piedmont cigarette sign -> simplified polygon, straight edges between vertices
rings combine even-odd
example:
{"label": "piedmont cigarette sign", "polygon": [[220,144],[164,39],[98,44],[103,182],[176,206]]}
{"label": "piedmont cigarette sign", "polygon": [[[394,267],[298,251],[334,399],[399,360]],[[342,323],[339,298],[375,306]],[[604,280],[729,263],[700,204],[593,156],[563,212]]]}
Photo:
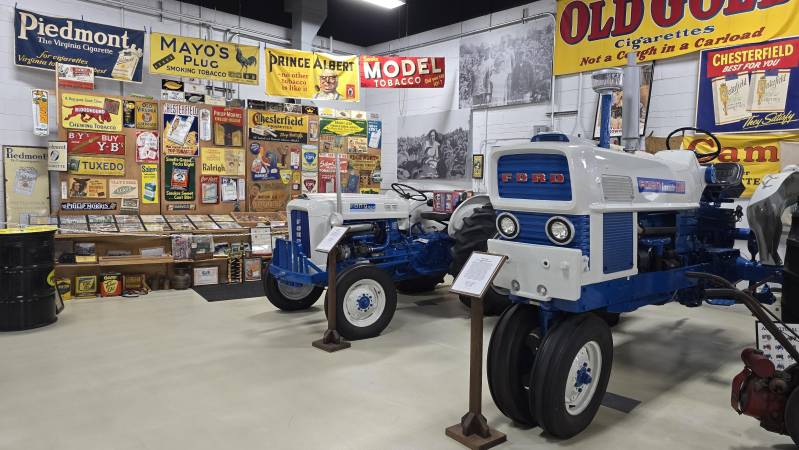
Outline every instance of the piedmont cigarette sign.
{"label": "piedmont cigarette sign", "polygon": [[558,0],[557,5],[557,25],[555,45],[554,75],[560,75],[624,65],[629,51],[636,51],[639,62],[655,60],[736,44],[752,43],[779,37],[799,34],[799,21],[795,20],[799,12],[799,2],[786,0],[714,0],[710,1],[636,0]]}
{"label": "piedmont cigarette sign", "polygon": [[67,149],[68,153],[98,154],[113,155],[125,155],[125,136],[121,134],[113,134],[73,131],[67,131]]}
{"label": "piedmont cigarette sign", "polygon": [[445,57],[409,57],[399,56],[395,57],[373,56],[360,56],[360,63],[361,67],[360,74],[360,86],[367,88],[443,88],[445,83]]}
{"label": "piedmont cigarette sign", "polygon": [[95,77],[127,81],[141,82],[142,72],[141,60],[144,43],[144,31],[123,28],[80,20],[51,17],[20,9],[14,9],[15,44],[15,65],[51,70],[55,70],[57,62],[93,68]]}
{"label": "piedmont cigarette sign", "polygon": [[259,66],[258,61],[259,47],[207,40],[157,33],[150,33],[150,60],[149,73],[215,80],[237,83],[255,85],[259,84],[258,79]]}
{"label": "piedmont cigarette sign", "polygon": [[705,52],[701,54],[697,102],[696,127],[717,133],[734,132],[783,131],[799,129],[799,49],[799,38],[793,37],[759,44],[746,45]]}
{"label": "piedmont cigarette sign", "polygon": [[122,120],[121,101],[116,98],[82,94],[61,93],[61,122],[63,128],[71,129],[95,131],[118,132],[122,131]]}

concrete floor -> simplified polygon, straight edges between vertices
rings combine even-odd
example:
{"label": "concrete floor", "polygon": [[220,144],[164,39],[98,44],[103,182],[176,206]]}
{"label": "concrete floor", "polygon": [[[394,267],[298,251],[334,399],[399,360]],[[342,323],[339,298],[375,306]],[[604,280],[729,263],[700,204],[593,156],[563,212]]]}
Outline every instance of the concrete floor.
{"label": "concrete floor", "polygon": [[[380,338],[354,343],[351,349],[331,355],[310,347],[324,329],[324,315],[318,306],[304,313],[282,313],[260,298],[208,303],[192,291],[157,292],[137,299],[71,300],[55,325],[31,331],[0,334],[0,449],[116,449],[464,449],[444,435],[444,428],[458,421],[467,408],[468,314],[455,297],[441,288],[432,296],[403,297],[393,322]],[[710,307],[691,309],[671,306],[646,308],[626,317],[614,331],[616,353],[609,391],[643,402],[629,414],[602,407],[590,429],[566,443],[549,439],[538,429],[520,429],[499,413],[484,387],[484,413],[491,425],[509,435],[504,449],[570,448],[733,449],[794,448],[788,438],[761,430],[754,419],[738,416],[729,406],[729,381],[741,368],[738,351],[754,342],[754,321],[742,311]],[[496,319],[489,319],[485,328],[486,344]]]}

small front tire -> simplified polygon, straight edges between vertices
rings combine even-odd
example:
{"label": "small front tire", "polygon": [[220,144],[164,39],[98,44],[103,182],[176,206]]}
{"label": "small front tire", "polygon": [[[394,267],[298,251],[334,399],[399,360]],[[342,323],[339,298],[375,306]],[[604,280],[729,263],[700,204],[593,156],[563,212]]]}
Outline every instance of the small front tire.
{"label": "small front tire", "polygon": [[308,309],[317,302],[323,292],[324,288],[312,285],[297,285],[293,283],[287,283],[277,280],[267,269],[263,280],[266,297],[275,307],[284,311],[296,311]]}
{"label": "small front tire", "polygon": [[370,264],[356,265],[342,273],[337,280],[336,292],[337,296],[337,329],[341,336],[349,340],[356,340],[376,337],[386,328],[392,319],[397,306],[397,292],[393,281],[388,273]]}
{"label": "small front tire", "polygon": [[608,324],[595,314],[587,313],[569,317],[557,324],[546,336],[537,354],[530,381],[530,393],[531,409],[534,413],[540,426],[552,436],[563,439],[574,437],[590,425],[598,410],[606,391],[612,366],[613,352],[612,336]]}

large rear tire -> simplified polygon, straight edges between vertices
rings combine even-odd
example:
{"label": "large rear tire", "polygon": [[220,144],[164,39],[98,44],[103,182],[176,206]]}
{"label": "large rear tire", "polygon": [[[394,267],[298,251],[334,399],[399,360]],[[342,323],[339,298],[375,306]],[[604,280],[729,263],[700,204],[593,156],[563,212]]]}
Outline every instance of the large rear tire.
{"label": "large rear tire", "polygon": [[530,398],[531,408],[540,426],[552,436],[563,439],[574,437],[590,425],[598,410],[606,391],[612,366],[613,352],[612,336],[608,324],[595,314],[586,313],[569,317],[557,324],[546,336],[537,354],[530,381]]}
{"label": "large rear tire", "polygon": [[535,416],[531,410],[528,396],[531,373],[540,341],[538,330],[538,319],[537,308],[532,305],[522,304],[514,304],[503,312],[492,333],[489,343],[486,366],[489,389],[495,403],[502,413],[517,423],[529,426],[537,425]]}
{"label": "large rear tire", "polygon": [[796,445],[799,446],[799,387],[795,387],[793,392],[788,399],[785,414],[786,428],[788,433]]}
{"label": "large rear tire", "polygon": [[[454,242],[450,250],[452,259],[450,264],[449,272],[456,277],[474,251],[487,251],[487,240],[492,238],[497,234],[495,222],[496,218],[495,211],[489,203],[479,208],[476,208],[471,216],[464,218],[462,227],[455,233]],[[497,315],[503,312],[511,303],[507,296],[502,294],[493,287],[489,287],[484,299],[484,315]],[[461,297],[461,301],[465,306],[470,306],[470,300],[466,297]]]}
{"label": "large rear tire", "polygon": [[320,297],[325,288],[311,285],[296,285],[292,283],[286,283],[279,281],[269,272],[267,268],[264,272],[263,281],[266,297],[274,306],[284,311],[295,311],[309,309]]}
{"label": "large rear tire", "polygon": [[398,291],[404,294],[414,294],[428,292],[434,290],[437,285],[443,281],[442,276],[433,276],[429,277],[422,277],[400,281],[395,284]]}

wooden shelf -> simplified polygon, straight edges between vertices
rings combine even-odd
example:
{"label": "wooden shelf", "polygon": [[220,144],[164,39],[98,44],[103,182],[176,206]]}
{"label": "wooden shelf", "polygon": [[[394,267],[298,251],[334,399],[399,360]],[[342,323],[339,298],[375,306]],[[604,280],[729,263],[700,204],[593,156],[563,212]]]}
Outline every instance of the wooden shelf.
{"label": "wooden shelf", "polygon": [[116,256],[112,257],[104,256],[99,257],[99,266],[103,267],[108,266],[124,266],[135,265],[158,264],[169,264],[175,262],[171,255],[168,255],[156,257],[143,257],[139,255],[132,255],[130,256]]}
{"label": "wooden shelf", "polygon": [[55,235],[55,239],[65,240],[74,239],[102,239],[139,238],[162,239],[169,239],[171,235],[176,234],[226,235],[233,234],[241,234],[249,236],[249,228],[242,228],[238,229],[200,230],[181,230],[161,231],[121,232],[89,233],[60,233]]}

